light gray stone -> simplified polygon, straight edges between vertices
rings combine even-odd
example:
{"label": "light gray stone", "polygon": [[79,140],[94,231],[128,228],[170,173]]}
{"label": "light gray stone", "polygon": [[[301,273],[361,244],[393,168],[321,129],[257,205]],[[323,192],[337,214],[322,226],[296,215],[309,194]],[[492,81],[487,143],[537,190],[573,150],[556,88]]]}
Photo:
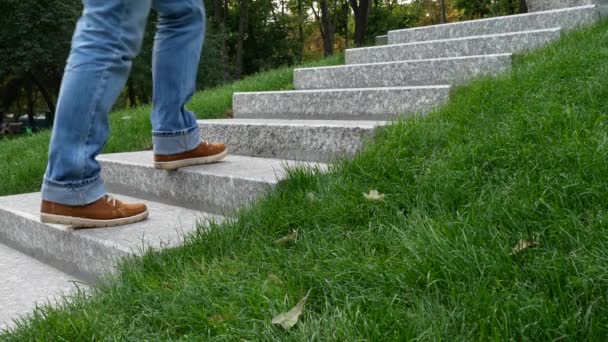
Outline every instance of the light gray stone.
{"label": "light gray stone", "polygon": [[434,58],[468,56],[487,54],[515,53],[523,50],[535,48],[557,39],[560,37],[560,28],[549,29],[467,37],[415,43],[399,44],[346,50],[345,56],[347,64],[377,63],[381,62],[413,60]]}
{"label": "light gray stone", "polygon": [[463,37],[535,30],[559,27],[566,30],[592,24],[600,19],[597,7],[592,5],[583,7],[560,9],[539,13],[530,13],[459,22],[392,31],[388,33],[389,44],[398,44]]}
{"label": "light gray stone", "polygon": [[[49,304],[55,304],[63,296],[78,290],[75,284],[79,280],[16,250],[14,250],[0,243],[0,331],[13,327],[13,320],[28,314],[38,305]],[[85,284],[77,284],[82,289],[87,289]]]}
{"label": "light gray stone", "polygon": [[401,114],[424,113],[445,102],[448,98],[450,86],[427,86],[423,87],[366,88],[356,89],[335,89],[313,90],[268,92],[235,93],[233,99],[233,110],[235,118],[296,119],[337,120],[349,119],[354,120],[386,120]]}
{"label": "light gray stone", "polygon": [[[119,227],[92,229],[74,229],[68,226],[45,224],[40,222],[39,214],[41,198],[39,192],[38,193],[0,197],[0,242],[57,268],[64,272],[92,282],[100,275],[113,271],[118,259],[125,256],[142,253],[146,248],[165,248],[180,244],[183,240],[183,236],[195,230],[197,222],[204,224],[210,220],[222,220],[219,216],[145,200],[150,210],[150,216],[146,221]],[[126,201],[142,201],[135,198],[119,196]]]}
{"label": "light gray stone", "polygon": [[608,0],[527,0],[528,11],[531,12],[545,11],[549,10],[565,8],[581,6],[598,4],[599,5],[604,5],[608,4]]}
{"label": "light gray stone", "polygon": [[225,142],[230,153],[240,155],[306,161],[327,162],[343,156],[351,156],[361,147],[364,141],[373,137],[375,129],[386,124],[386,122],[364,121],[338,121],[258,119],[224,119],[220,120],[199,120],[203,139],[211,141],[220,141]]}
{"label": "light gray stone", "polygon": [[511,70],[512,61],[511,54],[493,55],[472,56],[408,61],[350,65],[300,69],[294,70],[294,84],[296,89],[354,88],[359,87],[387,87],[451,84],[462,82],[474,76],[481,75],[493,75]]}
{"label": "light gray stone", "polygon": [[299,163],[281,160],[238,156],[230,156],[220,163],[182,168],[176,171],[167,171],[154,169],[152,151],[121,153],[101,155],[97,158],[102,165],[102,175],[109,189],[121,193],[155,200],[161,202],[207,212],[228,215],[232,214],[235,209],[242,207],[273,187],[283,176],[286,166],[307,165],[311,166],[316,164]]}
{"label": "light gray stone", "polygon": [[379,46],[383,45],[387,45],[388,43],[388,35],[383,35],[381,36],[377,36],[375,39],[375,45]]}

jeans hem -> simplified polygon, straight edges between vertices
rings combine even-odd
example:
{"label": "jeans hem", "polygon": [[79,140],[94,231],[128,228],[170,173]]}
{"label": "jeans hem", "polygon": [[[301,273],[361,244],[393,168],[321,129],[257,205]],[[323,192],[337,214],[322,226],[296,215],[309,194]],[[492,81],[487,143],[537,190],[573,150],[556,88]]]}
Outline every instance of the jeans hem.
{"label": "jeans hem", "polygon": [[58,182],[50,180],[45,177],[41,191],[43,200],[70,206],[80,206],[92,203],[98,200],[108,193],[104,183],[100,176],[96,176],[85,180],[74,182]]}
{"label": "jeans hem", "polygon": [[199,125],[197,123],[196,125],[184,130],[171,132],[163,132],[153,131],[153,145],[154,153],[157,154],[168,155],[177,154],[193,150],[202,142]]}

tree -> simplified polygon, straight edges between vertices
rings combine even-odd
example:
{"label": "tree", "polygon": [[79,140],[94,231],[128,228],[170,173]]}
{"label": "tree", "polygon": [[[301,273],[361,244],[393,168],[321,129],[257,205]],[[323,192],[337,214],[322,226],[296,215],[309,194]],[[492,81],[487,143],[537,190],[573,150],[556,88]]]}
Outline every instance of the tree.
{"label": "tree", "polygon": [[[0,12],[4,13],[0,26],[0,84],[5,86],[11,83],[4,80],[11,79],[21,83],[27,91],[21,92],[33,102],[37,92],[41,94],[49,112],[54,114],[55,106],[55,101],[59,88],[64,66],[69,51],[73,28],[82,8],[79,0],[1,0],[0,5]],[[2,105],[5,111],[15,102],[5,100]],[[28,102],[28,106],[36,106]],[[2,92],[7,93],[4,88]]]}
{"label": "tree", "polygon": [[371,0],[349,0],[354,13],[355,23],[355,28],[354,41],[355,45],[359,47],[363,45],[365,41],[368,25],[369,16],[371,7]]}

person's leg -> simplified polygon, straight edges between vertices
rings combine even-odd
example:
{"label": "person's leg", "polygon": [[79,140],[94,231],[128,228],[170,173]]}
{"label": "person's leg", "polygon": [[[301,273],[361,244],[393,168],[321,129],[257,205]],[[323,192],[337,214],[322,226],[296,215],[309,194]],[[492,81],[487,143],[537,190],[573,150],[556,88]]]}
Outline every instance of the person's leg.
{"label": "person's leg", "polygon": [[100,167],[95,158],[100,152],[105,144],[109,132],[108,113],[123,88],[129,73],[132,61],[140,47],[147,16],[151,5],[150,0],[83,0],[84,11],[78,22],[72,43],[72,47],[63,78],[56,113],[49,153],[49,160],[42,189],[43,200],[66,205],[84,205],[97,201],[107,193],[100,175]]}
{"label": "person's leg", "polygon": [[41,221],[49,223],[68,224],[81,227],[98,227],[111,226],[135,222],[146,218],[148,214],[145,204],[127,204],[106,195],[106,190],[100,175],[100,166],[95,159],[105,145],[109,131],[108,113],[125,85],[133,59],[140,48],[146,21],[152,0],[83,0],[84,11],[78,22],[72,41],[72,47],[63,78],[58,101],[49,152],[49,160],[42,187]]}
{"label": "person's leg", "polygon": [[204,6],[201,0],[153,0],[152,6],[158,13],[158,21],[153,54],[153,107],[151,119],[153,130],[153,144],[156,157],[155,165],[160,168],[171,169],[184,166],[212,162],[223,158],[225,151],[223,144],[206,144],[202,143],[195,115],[185,108],[186,103],[190,100],[195,90],[197,72],[206,26],[206,20]]}

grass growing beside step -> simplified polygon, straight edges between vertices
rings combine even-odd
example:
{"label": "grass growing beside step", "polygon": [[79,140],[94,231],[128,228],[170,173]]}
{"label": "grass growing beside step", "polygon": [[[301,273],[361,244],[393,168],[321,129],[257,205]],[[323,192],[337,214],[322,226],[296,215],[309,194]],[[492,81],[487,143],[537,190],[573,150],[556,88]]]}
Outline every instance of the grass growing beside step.
{"label": "grass growing beside step", "polygon": [[[293,171],[277,190],[240,215],[237,221],[190,238],[185,246],[124,263],[119,277],[100,286],[91,298],[79,300],[61,309],[44,308],[12,332],[1,336],[4,340],[270,340],[490,340],[607,340],[608,323],[608,22],[598,26],[571,34],[548,48],[517,58],[513,72],[497,79],[481,79],[457,90],[448,106],[428,118],[396,123],[354,160],[336,164],[331,173],[321,175],[305,170]],[[289,332],[271,324],[272,317],[293,307],[310,290],[310,294],[299,323]],[[296,244],[281,247],[273,242],[295,229],[299,232]],[[375,188],[386,195],[383,201],[368,201],[361,194]],[[519,240],[535,241],[540,245],[510,255]]]}
{"label": "grass growing beside step", "polygon": [[[43,132],[30,137],[21,137],[10,140],[0,140],[0,196],[37,191],[39,190],[46,164],[50,132]],[[200,119],[225,117],[230,111],[232,103],[232,96],[233,92],[280,90],[293,89],[293,67],[284,67],[248,77],[243,80],[196,93],[188,106]],[[138,108],[118,111],[111,114],[111,131],[108,143],[105,149],[105,153],[134,151],[147,149],[151,149],[151,126],[149,118],[150,107],[144,106]],[[333,57],[313,62],[305,63],[307,67],[326,65],[334,65],[343,63],[343,55],[338,55]]]}

